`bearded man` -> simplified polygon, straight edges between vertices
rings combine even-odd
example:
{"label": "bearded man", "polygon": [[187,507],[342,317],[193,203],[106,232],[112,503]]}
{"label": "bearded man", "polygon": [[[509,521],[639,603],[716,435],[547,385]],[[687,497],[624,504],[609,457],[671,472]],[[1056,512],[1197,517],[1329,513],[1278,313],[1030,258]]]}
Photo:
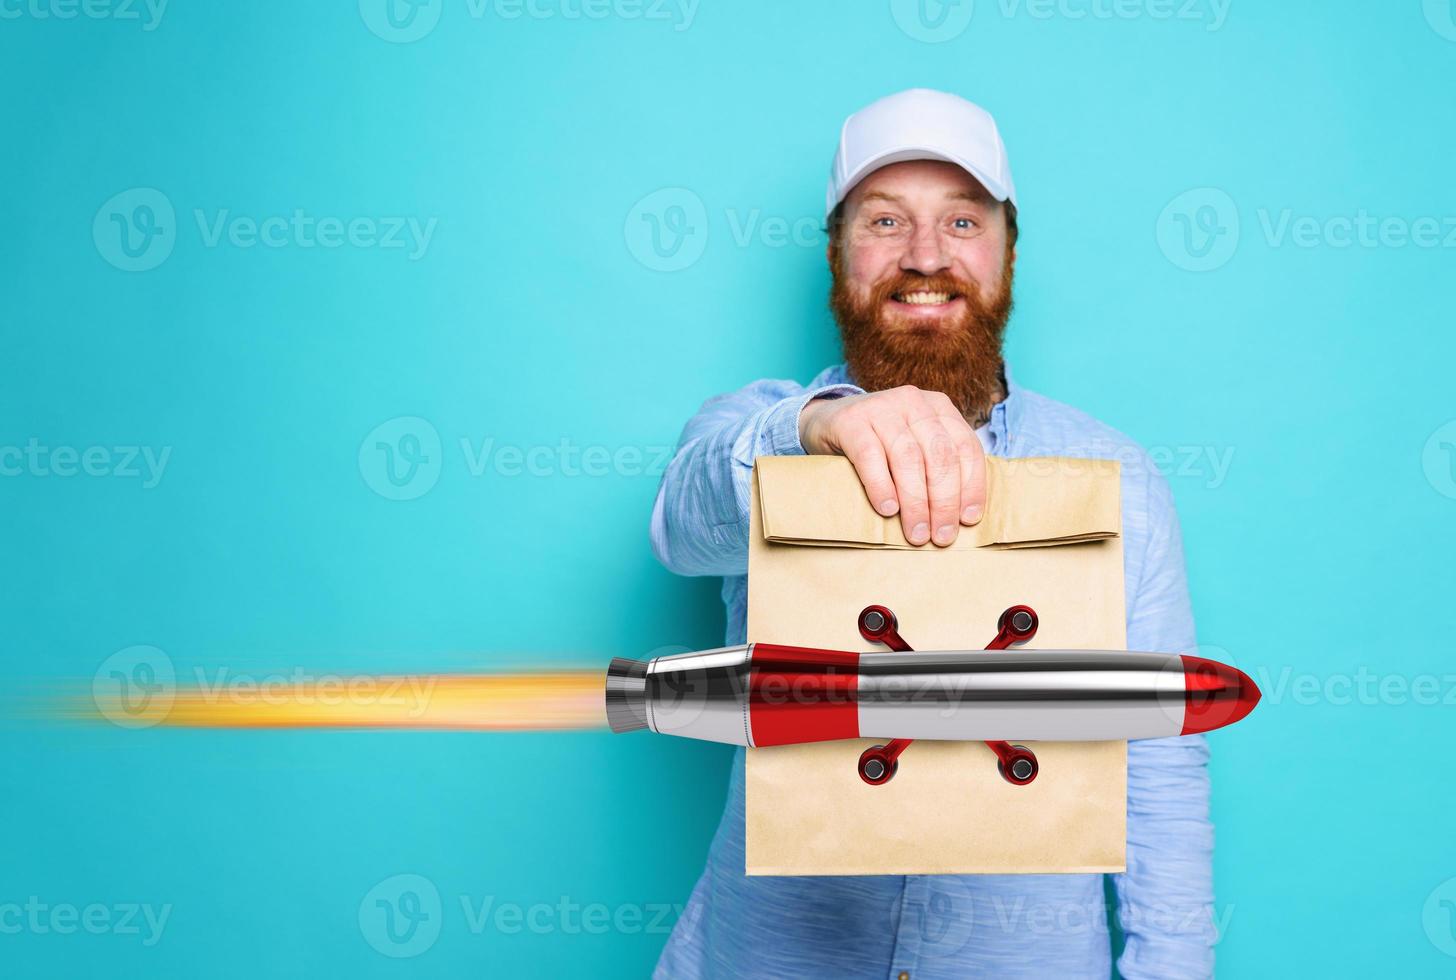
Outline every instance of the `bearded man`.
{"label": "bearded man", "polygon": [[[952,94],[914,89],[881,100],[850,116],[842,128],[827,197],[831,306],[843,340],[845,363],[827,368],[807,386],[771,379],[708,400],[688,424],[656,498],[651,527],[654,552],[677,574],[723,576],[728,645],[745,642],[750,473],[756,456],[839,453],[852,461],[872,506],[883,516],[897,515],[911,544],[945,546],[985,512],[985,453],[1009,457],[1061,455],[1120,459],[1129,649],[1183,651],[1195,646],[1179,525],[1167,483],[1136,442],[1081,412],[1017,386],[1003,362],[1002,343],[1011,308],[1019,213],[1007,155],[995,122],[985,110]],[[704,870],[658,964],[657,977],[880,977],[922,980],[945,977],[1109,977],[1111,945],[1103,875],[870,876],[866,877],[747,877],[744,873],[744,757],[737,750],[725,810]],[[1112,875],[1117,925],[1126,940],[1117,967],[1125,978],[1212,976],[1214,940],[1206,742],[1198,735],[1128,744],[1127,873]],[[939,938],[949,929],[968,939],[952,945]]]}

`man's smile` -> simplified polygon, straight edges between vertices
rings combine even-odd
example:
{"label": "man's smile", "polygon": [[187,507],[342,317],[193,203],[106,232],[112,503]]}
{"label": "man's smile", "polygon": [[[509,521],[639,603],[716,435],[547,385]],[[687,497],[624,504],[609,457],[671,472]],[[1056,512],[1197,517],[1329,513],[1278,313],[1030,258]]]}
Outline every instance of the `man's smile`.
{"label": "man's smile", "polygon": [[916,290],[892,293],[888,305],[895,309],[903,311],[910,315],[927,316],[935,316],[947,313],[963,301],[959,292]]}

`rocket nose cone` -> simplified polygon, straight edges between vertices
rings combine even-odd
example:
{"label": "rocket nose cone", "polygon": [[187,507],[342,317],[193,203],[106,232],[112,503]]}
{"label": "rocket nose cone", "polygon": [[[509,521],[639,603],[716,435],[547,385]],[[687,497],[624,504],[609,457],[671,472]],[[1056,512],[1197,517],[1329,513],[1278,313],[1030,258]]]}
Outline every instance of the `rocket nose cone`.
{"label": "rocket nose cone", "polygon": [[1238,669],[1215,661],[1193,656],[1182,655],[1185,683],[1185,713],[1182,735],[1205,732],[1235,723],[1249,714],[1261,699],[1261,692],[1252,679]]}

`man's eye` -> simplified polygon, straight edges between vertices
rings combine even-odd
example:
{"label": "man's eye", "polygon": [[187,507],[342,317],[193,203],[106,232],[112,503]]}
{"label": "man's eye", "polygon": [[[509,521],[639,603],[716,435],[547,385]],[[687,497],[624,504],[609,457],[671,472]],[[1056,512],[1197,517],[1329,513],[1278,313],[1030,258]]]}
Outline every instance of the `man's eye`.
{"label": "man's eye", "polygon": [[898,222],[894,218],[888,217],[880,217],[873,220],[874,227],[887,228],[893,228],[897,226]]}
{"label": "man's eye", "polygon": [[975,220],[968,218],[959,218],[954,220],[954,227],[958,230],[974,230],[977,226]]}

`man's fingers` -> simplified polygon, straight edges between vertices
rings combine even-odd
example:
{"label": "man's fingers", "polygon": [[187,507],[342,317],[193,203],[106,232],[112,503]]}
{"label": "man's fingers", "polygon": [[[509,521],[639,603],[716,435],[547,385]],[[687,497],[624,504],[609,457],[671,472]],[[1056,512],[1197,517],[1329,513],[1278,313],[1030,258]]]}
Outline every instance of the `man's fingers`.
{"label": "man's fingers", "polygon": [[962,475],[961,450],[943,422],[932,410],[911,423],[911,430],[919,442],[924,462],[925,479],[929,500],[929,519],[932,538],[937,545],[946,546],[953,542],[960,528]]}
{"label": "man's fingers", "polygon": [[952,544],[962,524],[976,524],[984,514],[987,482],[984,453],[976,435],[945,394],[904,387],[866,396],[861,410],[834,419],[831,446],[851,460],[872,505],[883,517],[898,514],[907,541],[918,546],[931,541],[942,547]]}
{"label": "man's fingers", "polygon": [[895,484],[892,478],[884,448],[877,433],[867,425],[856,430],[855,434],[843,442],[842,451],[854,466],[870,502],[877,512],[885,517],[893,516],[900,508]]}
{"label": "man's fingers", "polygon": [[968,526],[978,524],[985,513],[987,491],[986,464],[983,449],[978,439],[972,435],[965,449],[960,453],[961,479],[961,512],[959,516],[960,521]]}
{"label": "man's fingers", "polygon": [[986,462],[983,448],[974,431],[955,407],[948,397],[942,396],[942,404],[938,406],[943,422],[956,444],[960,462],[961,478],[960,522],[967,525],[974,525],[980,521],[985,512],[987,489]]}
{"label": "man's fingers", "polygon": [[900,519],[906,539],[913,545],[923,544],[930,539],[930,517],[923,451],[918,440],[901,418],[894,416],[882,416],[874,419],[872,424],[884,448],[900,507]]}

